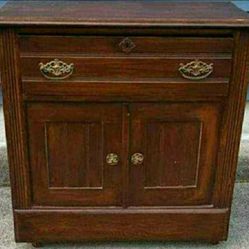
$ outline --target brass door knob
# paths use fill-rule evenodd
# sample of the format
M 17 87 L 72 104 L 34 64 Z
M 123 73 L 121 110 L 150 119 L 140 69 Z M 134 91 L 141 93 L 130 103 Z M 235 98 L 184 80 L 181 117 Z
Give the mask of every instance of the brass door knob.
M 109 165 L 114 166 L 118 164 L 119 162 L 119 156 L 115 153 L 109 153 L 106 157 L 106 163 Z
M 134 153 L 131 157 L 131 161 L 133 165 L 141 165 L 143 163 L 144 159 L 144 155 L 141 153 Z

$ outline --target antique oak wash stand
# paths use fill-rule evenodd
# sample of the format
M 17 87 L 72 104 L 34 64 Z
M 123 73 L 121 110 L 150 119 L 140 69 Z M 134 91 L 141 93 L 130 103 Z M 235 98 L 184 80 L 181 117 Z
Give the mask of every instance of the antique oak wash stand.
M 227 238 L 230 212 L 247 86 L 249 42 L 249 17 L 230 3 L 172 3 L 152 1 L 16 1 L 7 3 L 0 9 L 1 65 L 1 75 L 3 84 L 4 106 L 12 189 L 16 241 L 34 243 L 97 240 L 200 240 L 215 243 Z

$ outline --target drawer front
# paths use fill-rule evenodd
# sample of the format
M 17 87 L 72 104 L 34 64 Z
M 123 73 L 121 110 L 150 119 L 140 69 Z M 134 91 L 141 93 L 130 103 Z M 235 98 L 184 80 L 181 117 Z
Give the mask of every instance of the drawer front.
M 22 71 L 25 78 L 39 80 L 51 80 L 84 81 L 98 80 L 98 81 L 111 79 L 116 81 L 125 80 L 133 81 L 135 82 L 153 80 L 164 81 L 170 83 L 172 79 L 176 79 L 181 82 L 185 81 L 189 82 L 199 80 L 199 77 L 216 80 L 221 79 L 227 80 L 229 77 L 231 69 L 231 59 L 223 57 L 219 58 L 201 57 L 197 56 L 189 57 L 138 57 L 134 58 L 124 57 L 113 58 L 103 57 L 82 57 L 80 58 L 59 56 L 55 59 L 52 57 L 35 57 L 30 57 L 22 58 Z M 56 67 L 57 67 L 56 62 L 61 64 L 61 72 L 57 75 Z M 205 67 L 210 67 L 207 72 L 199 74 L 198 71 L 205 70 Z M 188 74 L 186 70 L 195 70 L 192 74 Z M 63 72 L 64 68 L 68 66 L 68 72 Z M 180 70 L 185 66 L 186 73 Z M 199 69 L 195 67 L 202 62 Z
M 232 62 L 233 39 L 229 38 L 222 38 L 196 37 L 192 38 L 180 37 L 132 37 L 115 36 L 111 37 L 99 36 L 20 36 L 21 66 L 22 78 L 24 86 L 23 90 L 30 94 L 36 94 L 35 89 L 40 93 L 45 91 L 48 94 L 57 94 L 75 95 L 75 86 L 77 86 L 77 94 L 81 94 L 82 91 L 96 87 L 95 94 L 101 89 L 103 95 L 103 89 L 96 86 L 105 82 L 104 93 L 109 94 L 108 86 L 112 87 L 111 95 L 114 96 L 120 94 L 120 88 L 129 91 L 134 83 L 141 94 L 145 91 L 144 87 L 138 85 L 145 84 L 154 86 L 157 82 L 157 92 L 169 91 L 173 87 L 176 92 L 182 92 L 182 87 L 188 88 L 188 84 L 192 83 L 196 84 L 196 92 L 203 96 L 206 87 L 206 94 L 210 94 L 210 87 L 214 86 L 213 95 L 227 95 Z

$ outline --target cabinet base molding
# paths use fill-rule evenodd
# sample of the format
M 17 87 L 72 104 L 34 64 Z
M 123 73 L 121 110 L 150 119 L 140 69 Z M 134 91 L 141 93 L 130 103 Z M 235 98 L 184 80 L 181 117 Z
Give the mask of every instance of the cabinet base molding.
M 62 242 L 105 241 L 117 241 L 128 240 L 132 241 L 143 240 L 153 240 L 170 241 L 185 240 L 206 241 L 211 243 L 219 241 L 225 240 L 227 235 L 227 228 L 229 213 L 229 209 L 188 209 L 146 210 L 105 210 L 65 210 L 15 210 L 16 242 L 32 242 L 36 240 L 40 242 L 54 242 L 58 241 Z

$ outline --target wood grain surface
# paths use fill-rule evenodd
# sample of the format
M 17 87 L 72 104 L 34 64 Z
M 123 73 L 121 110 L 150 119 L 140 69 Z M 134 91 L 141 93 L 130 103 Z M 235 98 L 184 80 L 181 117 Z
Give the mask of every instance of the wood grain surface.
M 92 25 L 104 26 L 106 25 L 135 26 L 189 26 L 238 27 L 249 26 L 249 18 L 247 14 L 234 5 L 230 3 L 187 2 L 178 3 L 162 1 L 145 1 L 140 1 L 51 1 L 8 1 L 0 10 L 0 24 L 5 25 L 11 24 L 20 25 Z
M 249 16 L 229 3 L 205 3 L 193 2 L 171 3 L 164 1 L 9 1 L 0 9 L 1 75 L 3 86 L 4 108 L 12 191 L 16 242 L 32 242 L 35 246 L 42 242 L 60 242 L 98 240 L 194 240 L 216 243 L 227 238 L 242 122 L 248 81 Z M 65 79 L 44 77 L 39 64 L 52 62 L 56 58 L 68 64 L 74 63 L 74 71 Z M 196 61 L 197 59 L 213 66 L 213 71 L 203 79 L 197 79 L 199 67 L 192 67 L 192 78 L 184 78 L 179 69 L 180 65 Z M 108 163 L 107 155 L 111 153 L 117 155 L 118 161 L 115 166 Z M 143 160 L 138 164 L 133 158 L 139 154 Z

